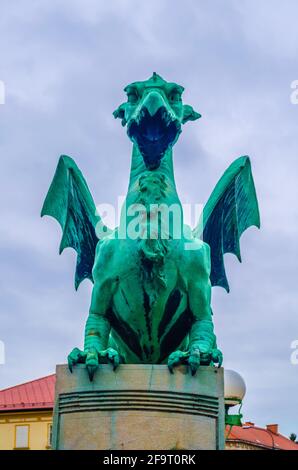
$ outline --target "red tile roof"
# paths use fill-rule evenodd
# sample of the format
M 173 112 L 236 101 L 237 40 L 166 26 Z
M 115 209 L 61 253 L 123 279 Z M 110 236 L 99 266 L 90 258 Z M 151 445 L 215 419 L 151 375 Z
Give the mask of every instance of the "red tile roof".
M 0 412 L 5 411 L 28 409 L 52 409 L 54 405 L 54 396 L 56 375 L 54 374 L 48 376 L 22 384 L 5 389 L 0 392 Z
M 238 426 L 233 426 L 230 432 L 230 426 L 226 426 L 226 437 L 228 437 L 227 442 L 240 442 L 260 447 L 267 449 L 286 450 L 298 450 L 298 444 L 294 442 L 282 435 L 278 433 L 274 433 L 270 430 L 258 427 L 252 424 L 248 425 Z

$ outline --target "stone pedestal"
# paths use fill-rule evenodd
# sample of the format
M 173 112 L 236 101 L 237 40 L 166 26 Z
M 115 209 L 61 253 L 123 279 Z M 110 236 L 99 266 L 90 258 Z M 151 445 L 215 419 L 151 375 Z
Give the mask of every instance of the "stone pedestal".
M 224 401 L 223 370 L 211 367 L 201 367 L 194 378 L 190 375 L 185 366 L 176 367 L 174 375 L 170 374 L 166 365 L 121 365 L 114 373 L 110 365 L 101 365 L 94 377 L 93 382 L 89 381 L 85 365 L 77 365 L 71 375 L 66 365 L 57 365 L 57 375 L 52 448 L 57 449 L 129 450 L 224 449 Z

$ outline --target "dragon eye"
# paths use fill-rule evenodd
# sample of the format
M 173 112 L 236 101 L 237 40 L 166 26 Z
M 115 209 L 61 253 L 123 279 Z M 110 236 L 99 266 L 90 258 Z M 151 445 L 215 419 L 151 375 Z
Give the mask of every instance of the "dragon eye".
M 181 94 L 177 91 L 172 91 L 169 96 L 169 100 L 172 102 L 176 102 L 181 101 Z
M 138 96 L 136 92 L 134 91 L 130 91 L 132 92 L 128 92 L 128 102 L 133 104 L 137 102 L 138 100 Z

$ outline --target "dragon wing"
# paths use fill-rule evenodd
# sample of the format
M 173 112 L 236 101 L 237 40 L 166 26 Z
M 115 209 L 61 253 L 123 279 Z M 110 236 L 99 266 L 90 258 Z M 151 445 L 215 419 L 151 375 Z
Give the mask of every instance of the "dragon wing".
M 63 232 L 59 250 L 60 255 L 65 248 L 70 247 L 74 248 L 77 253 L 77 259 L 75 277 L 75 286 L 76 290 L 81 282 L 88 277 L 93 283 L 92 270 L 95 257 L 96 245 L 99 240 L 96 234 L 96 226 L 99 222 L 102 224 L 100 216 L 96 214 L 96 207 L 83 175 L 73 160 L 66 155 L 62 155 L 59 160 L 56 171 L 43 205 L 41 216 L 48 215 L 54 217 L 59 223 Z M 109 230 L 103 226 L 107 235 Z
M 239 241 L 242 234 L 248 227 L 254 225 L 260 228 L 260 219 L 257 198 L 251 168 L 250 160 L 248 156 L 243 156 L 234 161 L 225 172 L 217 184 L 204 208 L 198 224 L 193 231 L 194 236 L 202 239 L 210 246 L 211 254 L 211 270 L 210 279 L 212 286 L 218 285 L 224 287 L 229 293 L 229 286 L 225 271 L 224 262 L 224 253 L 234 253 L 241 263 L 240 245 Z

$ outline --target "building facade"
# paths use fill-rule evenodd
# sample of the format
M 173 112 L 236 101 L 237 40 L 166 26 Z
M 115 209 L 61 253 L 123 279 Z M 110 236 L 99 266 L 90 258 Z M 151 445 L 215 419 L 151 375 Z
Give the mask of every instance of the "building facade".
M 52 426 L 52 416 L 54 399 L 55 375 L 52 375 L 19 385 L 0 391 L 0 450 L 45 450 L 50 449 Z

